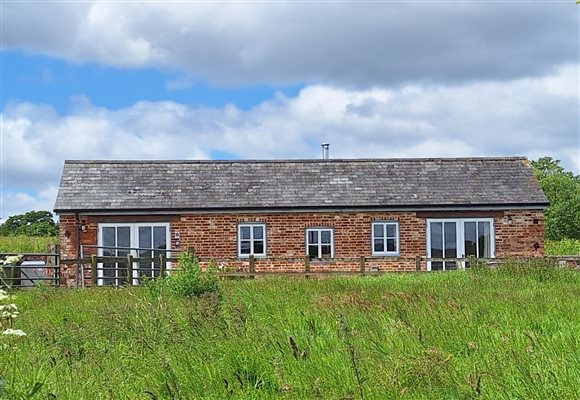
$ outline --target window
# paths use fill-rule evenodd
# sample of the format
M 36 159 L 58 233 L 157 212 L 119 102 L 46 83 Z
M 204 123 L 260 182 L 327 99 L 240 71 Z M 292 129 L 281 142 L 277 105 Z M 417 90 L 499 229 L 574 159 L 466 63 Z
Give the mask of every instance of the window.
M 374 222 L 372 225 L 372 255 L 399 255 L 399 226 L 398 222 Z
M 240 224 L 238 227 L 238 257 L 247 257 L 250 255 L 265 257 L 266 255 L 266 228 L 264 224 Z
M 468 258 L 472 256 L 476 258 L 493 258 L 495 254 L 494 229 L 492 218 L 464 218 L 460 219 L 432 219 L 427 221 L 427 254 L 428 258 Z M 454 261 L 432 261 L 428 263 L 428 270 L 449 270 L 456 269 L 457 263 Z M 460 267 L 465 268 L 469 268 L 469 262 L 463 261 L 459 263 Z
M 169 223 L 104 223 L 99 225 L 98 238 L 98 255 L 106 257 L 125 257 L 130 255 L 134 257 L 155 259 L 154 261 L 135 263 L 128 268 L 127 262 L 112 262 L 100 263 L 97 273 L 98 285 L 119 285 L 130 283 L 137 285 L 142 277 L 154 278 L 159 276 L 161 268 L 159 255 L 163 254 L 169 257 L 169 253 L 165 251 L 169 247 L 170 239 Z
M 329 259 L 334 257 L 333 240 L 333 230 L 329 228 L 310 228 L 306 230 L 306 243 L 307 255 L 312 259 Z

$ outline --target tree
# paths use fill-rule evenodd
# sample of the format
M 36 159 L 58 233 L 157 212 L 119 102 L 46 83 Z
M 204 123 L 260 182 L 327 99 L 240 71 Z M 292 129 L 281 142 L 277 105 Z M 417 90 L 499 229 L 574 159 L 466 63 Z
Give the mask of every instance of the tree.
M 545 210 L 545 235 L 547 239 L 554 240 L 561 240 L 567 238 L 580 239 L 580 176 L 574 175 L 571 171 L 566 171 L 559 164 L 561 160 L 555 160 L 550 157 L 542 157 L 535 161 L 530 162 L 539 181 L 541 187 L 550 203 L 549 207 Z
M 58 227 L 54 220 L 50 211 L 30 211 L 20 215 L 10 216 L 4 223 L 0 225 L 0 236 L 14 236 L 18 235 L 33 236 L 56 236 L 58 232 Z

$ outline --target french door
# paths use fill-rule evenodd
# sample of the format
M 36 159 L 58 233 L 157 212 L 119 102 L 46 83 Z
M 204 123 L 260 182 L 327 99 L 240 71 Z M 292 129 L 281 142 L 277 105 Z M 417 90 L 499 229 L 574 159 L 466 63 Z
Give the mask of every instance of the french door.
M 467 258 L 471 256 L 478 258 L 491 258 L 495 256 L 494 230 L 493 218 L 464 218 L 460 219 L 427 219 L 427 258 Z M 454 261 L 431 261 L 427 263 L 427 270 L 451 270 L 456 269 L 458 264 Z M 469 268 L 469 262 L 463 261 L 458 265 L 462 268 Z
M 134 262 L 129 269 L 126 261 L 100 263 L 97 271 L 98 285 L 122 285 L 130 282 L 134 285 L 139 284 L 142 277 L 154 278 L 160 275 L 160 264 L 159 255 L 163 254 L 170 256 L 165 252 L 170 242 L 169 223 L 126 223 L 112 224 L 99 224 L 98 239 L 98 256 L 125 257 L 129 255 L 142 258 L 158 258 L 153 262 Z M 129 277 L 128 270 L 133 271 Z

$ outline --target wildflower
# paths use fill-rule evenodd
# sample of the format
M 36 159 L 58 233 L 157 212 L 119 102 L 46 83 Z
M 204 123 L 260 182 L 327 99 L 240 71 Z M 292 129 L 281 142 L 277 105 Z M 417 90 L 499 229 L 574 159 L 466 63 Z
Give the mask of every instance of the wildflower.
M 23 336 L 27 336 L 26 333 L 19 329 L 13 329 L 9 328 L 2 332 L 3 335 Z
M 0 319 L 4 319 L 7 320 L 16 318 L 18 316 L 19 312 L 17 307 L 16 304 L 6 304 L 4 305 L 0 305 Z
M 21 261 L 23 257 L 24 256 L 18 255 L 16 256 L 10 256 L 6 257 L 4 261 L 3 260 L 3 265 L 18 265 Z

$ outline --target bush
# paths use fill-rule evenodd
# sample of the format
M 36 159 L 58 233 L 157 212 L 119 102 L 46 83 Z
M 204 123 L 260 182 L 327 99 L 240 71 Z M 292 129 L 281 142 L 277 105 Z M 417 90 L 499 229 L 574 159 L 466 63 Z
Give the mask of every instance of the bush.
M 576 239 L 564 239 L 557 241 L 547 240 L 545 244 L 545 253 L 548 255 L 576 255 L 580 254 L 580 240 Z
M 147 282 L 146 286 L 151 294 L 156 298 L 158 298 L 165 294 L 172 296 L 184 298 L 193 297 L 198 297 L 207 293 L 214 293 L 219 292 L 220 288 L 219 281 L 214 267 L 210 267 L 204 271 L 201 270 L 198 260 L 194 255 L 187 253 L 181 253 L 179 257 L 179 264 L 178 269 L 171 271 L 170 275 L 158 278 L 157 280 Z

